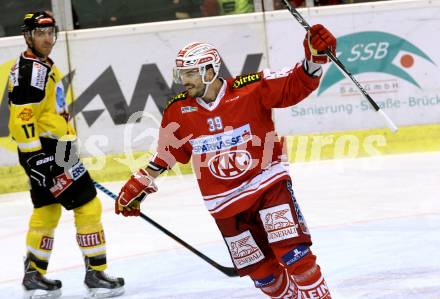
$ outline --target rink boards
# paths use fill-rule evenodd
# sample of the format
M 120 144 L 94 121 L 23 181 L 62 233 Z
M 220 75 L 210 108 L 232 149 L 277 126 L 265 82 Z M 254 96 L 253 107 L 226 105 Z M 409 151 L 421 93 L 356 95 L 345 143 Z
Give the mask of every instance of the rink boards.
M 64 73 L 67 99 L 74 117 L 83 155 L 88 165 L 97 180 L 116 180 L 126 178 L 131 171 L 145 164 L 149 157 L 141 152 L 151 153 L 155 147 L 158 128 L 165 102 L 180 89 L 172 83 L 172 67 L 177 50 L 185 44 L 195 40 L 207 41 L 217 46 L 222 56 L 224 76 L 253 72 L 266 68 L 278 70 L 302 60 L 304 30 L 287 11 L 209 18 L 61 32 L 52 57 Z M 419 151 L 435 151 L 440 149 L 440 87 L 438 83 L 440 55 L 432 38 L 438 34 L 440 27 L 440 1 L 391 1 L 393 2 L 301 9 L 302 13 L 309 23 L 323 23 L 338 37 L 338 57 L 365 87 L 371 95 L 401 129 L 395 136 L 385 129 L 385 125 L 349 80 L 343 78 L 333 64 L 325 66 L 320 88 L 305 101 L 294 107 L 273 111 L 277 129 L 281 135 L 288 136 L 289 156 L 290 161 L 304 161 Z M 0 97 L 0 193 L 26 189 L 26 181 L 17 163 L 15 146 L 8 136 L 7 123 L 8 117 L 6 83 L 9 69 L 18 53 L 24 49 L 23 37 L 1 38 L 0 51 L 0 90 L 4 93 Z M 186 166 L 176 169 L 185 173 L 191 170 Z

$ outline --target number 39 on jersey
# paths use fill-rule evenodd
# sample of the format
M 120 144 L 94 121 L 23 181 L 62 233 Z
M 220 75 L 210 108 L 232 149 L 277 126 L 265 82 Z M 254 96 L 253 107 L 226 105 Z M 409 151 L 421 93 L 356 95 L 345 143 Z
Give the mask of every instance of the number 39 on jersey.
M 223 126 L 222 122 L 221 117 L 217 116 L 213 118 L 208 118 L 207 121 L 209 127 L 209 131 L 212 132 L 223 130 Z

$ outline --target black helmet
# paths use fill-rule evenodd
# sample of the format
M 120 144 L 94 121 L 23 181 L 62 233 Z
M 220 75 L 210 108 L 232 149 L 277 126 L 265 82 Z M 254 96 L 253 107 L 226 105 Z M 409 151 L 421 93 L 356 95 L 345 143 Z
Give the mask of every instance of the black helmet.
M 40 11 L 36 12 L 28 13 L 24 16 L 23 22 L 23 24 L 21 27 L 23 32 L 29 32 L 35 29 L 35 28 L 48 27 L 53 27 L 57 28 L 55 20 L 51 15 L 44 11 Z

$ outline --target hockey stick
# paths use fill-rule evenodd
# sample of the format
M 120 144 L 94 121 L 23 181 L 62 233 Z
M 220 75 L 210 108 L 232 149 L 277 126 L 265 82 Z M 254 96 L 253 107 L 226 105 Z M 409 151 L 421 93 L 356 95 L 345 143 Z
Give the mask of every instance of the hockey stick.
M 155 227 L 159 230 L 167 235 L 177 242 L 208 263 L 226 275 L 230 277 L 234 277 L 239 276 L 235 268 L 222 266 L 193 247 L 181 239 L 159 224 L 141 212 L 140 217 Z M 108 189 L 99 183 L 94 180 L 94 185 L 101 191 L 116 201 L 117 195 L 113 193 Z
M 327 49 L 326 54 L 339 68 L 348 78 L 352 80 L 357 87 L 368 101 L 374 109 L 377 112 L 384 118 L 388 126 L 393 133 L 397 132 L 398 128 L 388 116 L 378 105 L 371 97 L 358 81 L 354 77 L 346 68 L 342 63 L 331 51 Z M 290 12 L 293 16 L 302 26 L 307 31 L 309 31 L 311 27 L 298 11 L 287 1 L 289 0 L 282 0 L 287 7 Z

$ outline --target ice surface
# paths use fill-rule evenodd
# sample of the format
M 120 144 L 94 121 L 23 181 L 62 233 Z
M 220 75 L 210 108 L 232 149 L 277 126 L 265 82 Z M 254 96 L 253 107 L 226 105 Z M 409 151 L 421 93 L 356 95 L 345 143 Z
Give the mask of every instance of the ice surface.
M 348 160 L 328 161 L 292 165 L 291 170 L 296 195 L 311 230 L 314 242 L 313 250 L 317 255 L 334 299 L 387 298 L 395 299 L 440 298 L 440 153 L 427 153 Z M 229 278 L 141 219 L 125 218 L 113 214 L 112 198 L 99 193 L 104 206 L 103 221 L 107 242 L 109 266 L 108 273 L 126 278 L 126 293 L 123 298 L 264 298 L 248 278 Z M 194 178 L 190 175 L 179 178 L 171 177 L 159 181 L 159 191 L 143 203 L 143 212 L 213 259 L 224 265 L 231 266 L 226 247 L 211 217 L 205 209 Z M 27 193 L 0 194 L 0 255 L 2 259 L 0 267 L 0 298 L 21 298 L 22 259 L 25 252 L 25 235 L 32 206 Z M 81 254 L 76 244 L 72 213 L 64 210 L 57 232 L 48 277 L 63 280 L 63 298 L 83 298 L 85 291 L 82 280 L 84 273 Z M 103 184 L 116 193 L 123 183 Z

